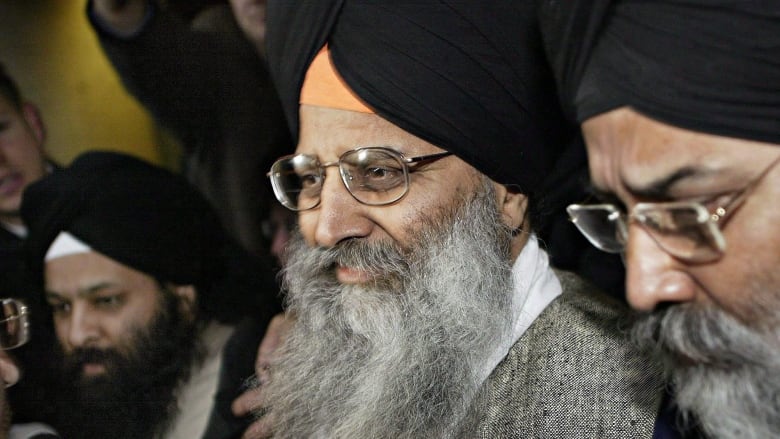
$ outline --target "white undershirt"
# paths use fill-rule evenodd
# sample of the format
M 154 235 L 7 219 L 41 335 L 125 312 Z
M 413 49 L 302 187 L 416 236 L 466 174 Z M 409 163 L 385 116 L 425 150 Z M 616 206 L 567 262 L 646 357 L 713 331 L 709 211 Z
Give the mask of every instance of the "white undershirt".
M 213 322 L 204 330 L 203 339 L 207 350 L 207 354 L 201 367 L 194 371 L 190 379 L 179 392 L 178 400 L 179 412 L 173 423 L 164 437 L 168 439 L 192 439 L 201 437 L 205 431 L 214 403 L 214 399 L 217 389 L 220 370 L 222 366 L 222 351 L 234 328 L 230 326 Z
M 480 382 L 484 382 L 498 365 L 506 356 L 511 348 L 520 338 L 547 306 L 562 293 L 562 287 L 557 277 L 549 265 L 549 258 L 545 251 L 540 249 L 535 235 L 531 235 L 515 262 L 512 269 L 513 292 L 511 300 L 511 329 L 502 339 L 491 355 L 487 357 L 479 375 Z
M 59 437 L 54 429 L 46 424 L 38 423 L 29 423 L 25 424 L 13 424 L 8 434 L 8 439 L 27 439 L 42 434 L 51 434 Z

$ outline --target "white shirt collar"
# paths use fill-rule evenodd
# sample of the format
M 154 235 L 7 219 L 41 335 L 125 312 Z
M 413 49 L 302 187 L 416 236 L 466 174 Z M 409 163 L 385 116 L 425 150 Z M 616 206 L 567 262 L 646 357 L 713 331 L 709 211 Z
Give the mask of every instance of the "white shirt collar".
M 511 322 L 509 330 L 502 338 L 501 342 L 486 360 L 479 376 L 483 382 L 506 356 L 511 348 L 520 338 L 547 306 L 562 293 L 561 284 L 549 264 L 549 258 L 545 251 L 540 249 L 535 235 L 531 235 L 515 262 L 512 269 L 512 275 L 513 293 L 511 299 Z
M 11 233 L 22 239 L 27 238 L 27 228 L 22 225 L 7 223 L 9 222 L 0 221 L 0 226 L 1 226 Z

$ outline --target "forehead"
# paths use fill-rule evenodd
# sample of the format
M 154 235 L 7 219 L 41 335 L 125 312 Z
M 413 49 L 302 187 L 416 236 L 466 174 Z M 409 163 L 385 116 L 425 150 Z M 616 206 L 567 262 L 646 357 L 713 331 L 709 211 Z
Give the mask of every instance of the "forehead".
M 99 283 L 109 283 L 130 289 L 151 289 L 156 290 L 157 282 L 153 277 L 118 262 L 98 252 L 91 251 L 84 253 L 74 254 L 57 258 L 46 262 L 45 267 L 45 282 L 47 291 L 65 295 L 73 295 L 81 290 Z
M 771 145 L 697 132 L 680 128 L 651 119 L 630 109 L 624 108 L 606 113 L 587 120 L 582 126 L 587 145 L 592 184 L 598 189 L 618 193 L 654 186 L 666 190 L 671 194 L 683 184 L 688 189 L 703 189 L 720 185 L 728 185 L 751 176 L 778 150 Z
M 407 132 L 377 115 L 373 114 L 307 105 L 302 105 L 300 109 L 300 132 L 299 141 L 296 152 L 317 155 L 324 160 L 334 159 L 346 151 L 363 146 L 386 146 L 399 151 L 406 155 L 429 154 L 445 151 Z

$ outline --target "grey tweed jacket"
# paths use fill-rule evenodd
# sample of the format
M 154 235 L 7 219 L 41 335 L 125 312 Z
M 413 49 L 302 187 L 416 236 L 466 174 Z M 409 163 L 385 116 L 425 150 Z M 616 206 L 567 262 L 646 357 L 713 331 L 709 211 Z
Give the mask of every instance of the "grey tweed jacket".
M 470 418 L 477 420 L 476 432 L 466 436 L 480 438 L 650 438 L 662 396 L 662 384 L 658 367 L 627 343 L 624 333 L 625 306 L 599 293 L 574 274 L 557 271 L 564 293 L 547 308 L 513 347 L 506 358 L 492 373 L 485 385 L 483 396 L 472 410 Z

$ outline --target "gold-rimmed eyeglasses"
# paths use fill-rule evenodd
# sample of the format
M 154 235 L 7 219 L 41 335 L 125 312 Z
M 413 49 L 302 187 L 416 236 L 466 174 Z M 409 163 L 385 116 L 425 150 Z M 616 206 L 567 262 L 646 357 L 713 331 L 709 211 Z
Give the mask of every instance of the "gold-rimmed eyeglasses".
M 596 247 L 609 253 L 622 253 L 628 240 L 628 228 L 630 222 L 637 222 L 665 252 L 681 260 L 698 263 L 714 261 L 721 257 L 726 249 L 726 240 L 722 231 L 728 221 L 763 179 L 780 161 L 780 156 L 742 189 L 734 193 L 730 200 L 711 211 L 698 202 L 637 203 L 628 214 L 612 204 L 598 204 L 594 205 L 576 204 L 569 205 L 567 209 L 570 219 L 584 236 Z
M 338 166 L 342 182 L 353 197 L 359 202 L 367 205 L 378 206 L 394 203 L 406 195 L 409 189 L 410 173 L 415 172 L 409 165 L 419 165 L 453 155 L 448 152 L 412 157 L 405 157 L 402 153 L 386 147 L 361 147 L 343 153 L 337 161 L 321 163 L 317 156 L 306 154 L 296 154 L 283 157 L 276 161 L 268 173 L 276 198 L 287 208 L 294 211 L 302 211 L 312 209 L 319 205 L 322 187 L 325 177 L 325 167 Z

